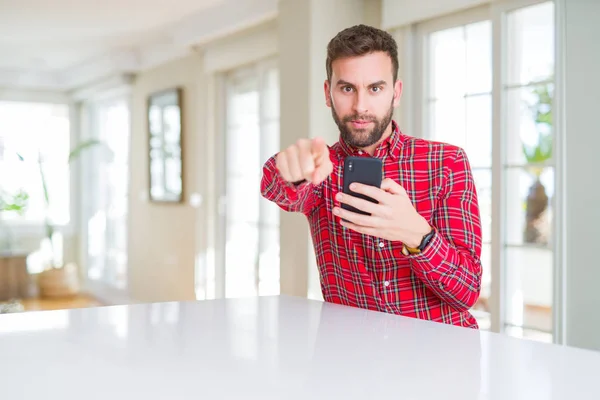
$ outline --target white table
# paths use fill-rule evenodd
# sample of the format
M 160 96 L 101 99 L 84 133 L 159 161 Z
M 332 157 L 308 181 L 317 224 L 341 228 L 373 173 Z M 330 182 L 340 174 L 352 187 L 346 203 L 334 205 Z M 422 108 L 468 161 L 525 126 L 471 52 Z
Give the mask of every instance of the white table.
M 284 296 L 192 302 L 151 304 L 0 315 L 0 398 L 10 400 L 30 399 L 60 400 L 101 399 L 119 400 L 278 399 L 442 399 L 446 400 L 495 399 L 600 399 L 600 353 L 516 339 L 494 334 L 302 299 Z

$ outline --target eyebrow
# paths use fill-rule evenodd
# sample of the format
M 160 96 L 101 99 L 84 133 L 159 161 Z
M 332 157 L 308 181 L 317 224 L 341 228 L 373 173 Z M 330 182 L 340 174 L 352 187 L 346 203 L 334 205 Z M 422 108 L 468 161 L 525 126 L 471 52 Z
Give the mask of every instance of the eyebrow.
M 341 79 L 337 81 L 337 86 L 344 85 L 346 85 L 354 87 L 355 85 L 342 79 Z M 369 84 L 370 87 L 385 85 L 387 84 L 386 81 L 382 80 L 380 80 L 373 83 Z

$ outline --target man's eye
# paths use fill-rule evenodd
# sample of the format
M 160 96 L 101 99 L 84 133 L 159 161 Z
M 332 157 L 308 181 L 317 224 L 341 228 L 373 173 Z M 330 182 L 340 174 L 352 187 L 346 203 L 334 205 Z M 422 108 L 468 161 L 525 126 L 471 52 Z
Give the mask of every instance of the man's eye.
M 352 87 L 348 86 L 346 86 L 341 89 L 345 92 L 350 92 L 352 91 Z
M 375 92 L 377 92 L 381 91 L 381 88 L 380 87 L 374 87 L 371 89 Z

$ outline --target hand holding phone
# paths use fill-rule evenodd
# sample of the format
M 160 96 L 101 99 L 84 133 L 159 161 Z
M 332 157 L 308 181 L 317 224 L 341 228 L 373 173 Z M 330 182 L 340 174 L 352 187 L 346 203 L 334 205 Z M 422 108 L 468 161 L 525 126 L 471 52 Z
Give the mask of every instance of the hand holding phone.
M 344 164 L 343 187 L 343 193 L 375 203 L 379 203 L 376 200 L 362 194 L 356 193 L 350 190 L 350 185 L 355 182 L 380 188 L 382 183 L 383 169 L 383 165 L 380 159 L 372 157 L 360 157 L 350 156 L 345 159 Z M 357 209 L 342 202 L 341 207 L 347 210 L 364 215 L 370 215 L 370 214 Z

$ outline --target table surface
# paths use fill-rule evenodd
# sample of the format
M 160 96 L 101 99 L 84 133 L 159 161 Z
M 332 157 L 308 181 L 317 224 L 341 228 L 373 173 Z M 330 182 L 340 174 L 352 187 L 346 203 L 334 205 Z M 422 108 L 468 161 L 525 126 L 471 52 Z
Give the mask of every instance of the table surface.
M 277 296 L 240 299 L 145 304 L 0 315 L 0 399 L 88 400 L 157 399 L 426 399 L 464 400 L 477 399 L 600 399 L 600 353 L 512 338 L 507 336 L 292 297 Z

